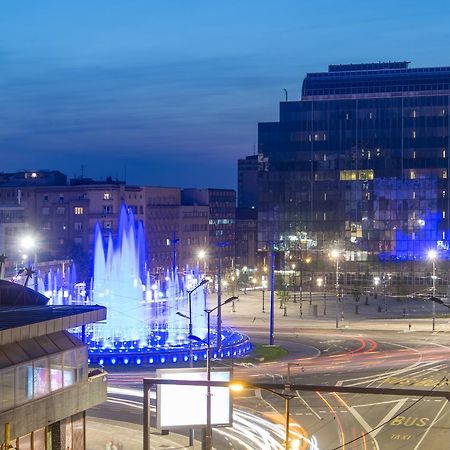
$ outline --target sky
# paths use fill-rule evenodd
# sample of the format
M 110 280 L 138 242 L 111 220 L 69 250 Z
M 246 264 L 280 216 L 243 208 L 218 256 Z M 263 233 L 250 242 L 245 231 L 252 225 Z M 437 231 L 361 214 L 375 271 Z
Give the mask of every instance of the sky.
M 287 89 L 289 100 L 299 99 L 302 80 L 307 72 L 326 71 L 329 64 L 406 60 L 417 66 L 450 66 L 450 3 L 446 1 L 360 0 L 270 0 L 80 0 L 76 1 L 22 0 L 1 3 L 0 23 L 0 172 L 39 169 L 59 170 L 73 177 L 82 175 L 98 179 L 112 176 L 133 184 L 190 187 L 237 188 L 237 159 L 253 154 L 257 144 L 257 122 L 277 121 L 279 104 Z

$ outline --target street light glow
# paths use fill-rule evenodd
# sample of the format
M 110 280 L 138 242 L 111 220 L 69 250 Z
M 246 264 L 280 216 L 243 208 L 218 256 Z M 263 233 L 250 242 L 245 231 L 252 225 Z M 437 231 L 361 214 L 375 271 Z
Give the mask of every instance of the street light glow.
M 433 260 L 437 258 L 437 254 L 436 250 L 432 249 L 430 250 L 429 250 L 427 254 L 428 258 L 428 259 Z
M 36 241 L 34 237 L 30 235 L 26 235 L 22 237 L 20 243 L 21 247 L 25 250 L 32 250 L 34 249 L 36 245 Z
M 197 255 L 199 259 L 204 259 L 206 256 L 206 251 L 202 249 L 203 250 L 199 250 L 197 254 Z
M 335 249 L 333 249 L 330 254 L 330 255 L 333 259 L 337 259 L 339 256 L 339 250 Z

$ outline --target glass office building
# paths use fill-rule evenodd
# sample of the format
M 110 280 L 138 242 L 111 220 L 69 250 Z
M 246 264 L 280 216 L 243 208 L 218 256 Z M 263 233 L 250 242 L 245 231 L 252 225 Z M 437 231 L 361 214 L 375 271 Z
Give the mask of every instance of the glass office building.
M 424 68 L 409 68 L 409 61 L 365 64 L 331 65 L 326 73 L 308 73 L 303 82 L 301 100 L 281 103 L 279 122 L 259 123 L 259 152 L 268 158 L 268 170 L 258 173 L 258 248 L 263 249 L 273 240 L 283 240 L 288 251 L 326 251 L 337 246 L 347 253 L 346 260 L 385 261 L 411 261 L 424 260 L 429 249 L 438 249 L 441 259 L 450 257 L 449 136 L 450 67 Z

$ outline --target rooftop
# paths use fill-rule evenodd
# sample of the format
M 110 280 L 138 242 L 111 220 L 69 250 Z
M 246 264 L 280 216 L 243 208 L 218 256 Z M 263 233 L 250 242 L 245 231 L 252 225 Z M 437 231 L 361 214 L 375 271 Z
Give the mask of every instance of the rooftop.
M 0 345 L 3 345 L 50 334 L 106 319 L 106 308 L 98 305 L 81 306 L 55 305 L 46 305 L 48 299 L 44 296 L 16 283 L 0 280 Z

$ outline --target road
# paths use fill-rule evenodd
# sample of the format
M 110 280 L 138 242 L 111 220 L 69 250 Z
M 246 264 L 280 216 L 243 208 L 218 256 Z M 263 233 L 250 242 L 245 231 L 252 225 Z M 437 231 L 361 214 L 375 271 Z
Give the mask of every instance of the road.
M 395 320 L 376 317 L 375 306 L 361 307 L 359 317 L 351 317 L 352 304 L 347 308 L 345 320 L 337 331 L 334 326 L 332 305 L 330 303 L 328 319 L 304 314 L 303 319 L 293 316 L 284 317 L 281 310 L 276 312 L 276 342 L 289 350 L 289 356 L 281 361 L 239 365 L 234 367 L 235 378 L 255 381 L 286 382 L 289 363 L 292 383 L 399 388 L 403 387 L 438 390 L 447 389 L 447 378 L 450 372 L 450 350 L 447 332 L 432 333 L 427 330 L 431 322 L 426 318 L 398 318 L 397 312 L 391 312 Z M 449 449 L 450 427 L 449 408 L 445 399 L 370 395 L 296 392 L 297 397 L 290 402 L 291 439 L 300 439 L 300 448 L 320 450 L 341 449 L 383 450 L 396 449 Z M 234 427 L 214 430 L 214 447 L 218 449 L 275 449 L 281 447 L 284 436 L 284 400 L 270 393 L 251 389 L 235 396 Z M 224 323 L 232 323 L 250 335 L 253 341 L 267 343 L 266 317 L 258 310 L 259 302 L 257 295 L 246 295 L 246 306 L 239 305 L 236 313 L 224 310 Z M 142 419 L 141 400 L 135 391 L 131 392 L 112 390 L 108 404 L 92 411 L 90 415 L 139 424 Z M 137 388 L 142 377 L 154 374 L 140 372 L 122 374 L 112 374 L 109 379 L 111 388 Z M 438 329 L 445 330 L 448 326 L 448 319 L 439 318 Z M 408 326 L 412 322 L 411 332 Z

